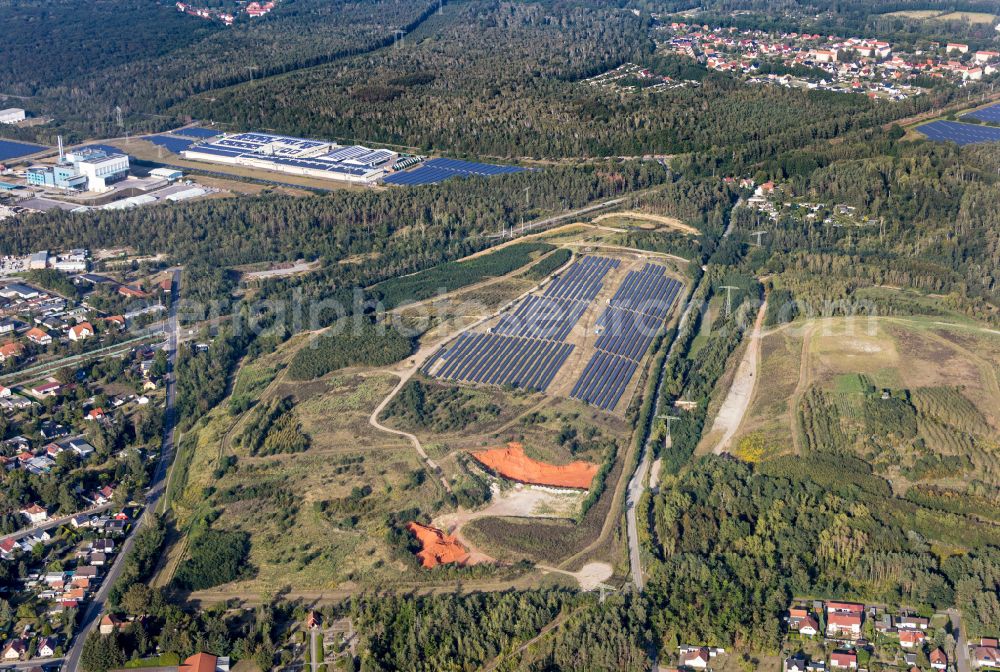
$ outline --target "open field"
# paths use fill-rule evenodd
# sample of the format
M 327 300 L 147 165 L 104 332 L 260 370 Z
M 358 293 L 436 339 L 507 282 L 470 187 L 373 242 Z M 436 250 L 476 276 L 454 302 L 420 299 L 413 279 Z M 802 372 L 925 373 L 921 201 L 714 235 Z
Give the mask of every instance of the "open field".
M 986 24 L 994 22 L 997 17 L 993 14 L 982 12 L 971 12 L 961 11 L 945 12 L 938 10 L 904 10 L 887 13 L 887 16 L 893 16 L 916 20 L 930 20 L 943 22 L 948 21 L 957 21 L 966 22 L 974 24 Z
M 697 236 L 700 232 L 694 227 L 687 224 L 676 218 L 632 211 L 609 213 L 600 215 L 594 219 L 594 223 L 599 223 L 609 227 L 632 228 L 638 228 L 649 230 L 671 229 Z
M 761 342 L 759 378 L 768 384 L 754 391 L 750 406 L 729 450 L 746 459 L 757 460 L 784 453 L 813 451 L 854 453 L 869 462 L 901 492 L 915 483 L 962 488 L 971 479 L 1000 484 L 1000 333 L 968 323 L 920 318 L 845 319 L 837 318 L 798 322 L 766 333 Z

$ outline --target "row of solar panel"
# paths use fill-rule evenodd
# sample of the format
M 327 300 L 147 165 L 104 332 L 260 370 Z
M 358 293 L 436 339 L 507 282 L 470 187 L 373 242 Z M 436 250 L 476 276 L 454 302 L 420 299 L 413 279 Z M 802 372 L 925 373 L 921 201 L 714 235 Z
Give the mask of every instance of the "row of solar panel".
M 647 349 L 662 325 L 662 319 L 651 316 L 611 307 L 601 315 L 602 330 L 595 343 L 595 348 L 636 360 L 640 359 Z
M 666 269 L 660 265 L 648 264 L 639 271 L 630 272 L 617 290 L 608 307 L 599 318 L 597 323 L 602 330 L 595 343 L 596 350 L 571 392 L 572 397 L 591 403 L 605 410 L 611 410 L 617 405 L 641 359 L 660 329 L 681 288 L 681 283 L 665 276 Z
M 621 397 L 638 366 L 636 361 L 604 352 L 598 351 L 591 358 L 571 392 L 571 397 L 587 402 L 607 411 L 613 410 Z
M 1000 141 L 1000 128 L 942 120 L 938 120 L 916 127 L 919 131 L 929 139 L 933 141 L 954 142 L 961 146 L 972 144 Z
M 640 271 L 628 274 L 610 301 L 609 305 L 656 317 L 662 318 L 666 316 L 680 287 L 680 283 L 666 276 L 666 269 L 660 265 L 648 264 Z
M 186 128 L 181 128 L 171 131 L 172 134 L 177 135 L 201 139 L 213 138 L 222 134 L 220 131 L 197 127 L 190 127 Z
M 604 276 L 619 265 L 618 260 L 605 257 L 593 256 L 586 256 L 577 261 L 564 273 L 551 282 L 545 290 L 544 295 L 553 298 L 569 298 L 588 302 L 594 299 L 600 291 Z
M 48 148 L 43 146 L 0 139 L 0 161 L 5 160 L 12 159 L 36 153 Z
M 439 359 L 445 360 L 436 376 L 462 381 L 496 385 L 510 385 L 530 389 L 545 391 L 573 349 L 572 344 L 491 334 L 466 334 L 461 335 L 454 344 L 442 352 Z
M 385 178 L 384 183 L 408 186 L 416 186 L 436 183 L 452 177 L 489 176 L 521 172 L 522 168 L 514 166 L 506 166 L 462 161 L 453 159 L 438 158 L 429 160 L 413 171 L 395 173 Z
M 969 113 L 964 116 L 983 121 L 998 123 L 1000 123 L 1000 104 L 994 104 L 979 110 Z
M 492 333 L 505 335 L 563 341 L 581 317 L 587 306 L 586 302 L 569 299 L 557 299 L 530 295 L 523 300 L 512 314 L 507 315 L 492 329 Z
M 144 139 L 156 145 L 163 147 L 169 151 L 178 154 L 182 151 L 186 150 L 194 144 L 194 141 L 181 138 L 154 135 L 152 136 L 146 136 Z
M 488 176 L 520 172 L 524 169 L 516 166 L 499 165 L 465 161 L 445 158 L 435 158 L 426 162 L 425 166 L 433 168 L 447 170 L 466 175 L 475 175 Z

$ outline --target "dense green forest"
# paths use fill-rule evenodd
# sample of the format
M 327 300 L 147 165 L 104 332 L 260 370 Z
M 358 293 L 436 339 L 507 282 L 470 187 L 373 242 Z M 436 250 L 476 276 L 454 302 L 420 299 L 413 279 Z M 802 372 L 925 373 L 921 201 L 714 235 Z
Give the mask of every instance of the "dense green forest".
M 594 8 L 571 2 L 502 3 L 474 1 L 452 5 L 442 16 L 434 16 L 399 47 L 194 98 L 179 108 L 183 113 L 202 118 L 226 119 L 243 128 L 268 127 L 325 137 L 372 140 L 421 148 L 443 148 L 476 156 L 575 157 L 709 151 L 722 165 L 745 166 L 819 138 L 832 138 L 852 129 L 874 126 L 927 109 L 949 93 L 945 91 L 889 105 L 836 93 L 747 86 L 729 75 L 707 73 L 698 87 L 623 96 L 583 84 L 578 80 L 628 61 L 657 63 L 643 17 L 613 8 Z
M 315 337 L 295 354 L 288 368 L 289 377 L 295 380 L 309 380 L 347 366 L 386 366 L 399 361 L 409 355 L 413 349 L 412 340 L 390 326 L 373 323 L 364 318 L 356 319 L 345 318 L 331 326 L 329 331 Z
M 24 107 L 38 116 L 53 116 L 71 139 L 122 134 L 115 124 L 115 105 L 121 106 L 128 130 L 158 130 L 179 119 L 157 115 L 191 94 L 309 66 L 391 44 L 398 29 L 407 31 L 436 9 L 438 2 L 397 2 L 393 0 L 294 0 L 264 18 L 251 21 L 244 16 L 232 27 L 181 14 L 170 1 L 161 3 L 144 0 L 104 0 L 83 4 L 62 0 L 17 0 L 0 15 L 0 61 L 6 66 L 0 74 L 0 92 L 26 96 Z M 55 132 L 44 127 L 37 131 L 40 138 L 53 142 Z

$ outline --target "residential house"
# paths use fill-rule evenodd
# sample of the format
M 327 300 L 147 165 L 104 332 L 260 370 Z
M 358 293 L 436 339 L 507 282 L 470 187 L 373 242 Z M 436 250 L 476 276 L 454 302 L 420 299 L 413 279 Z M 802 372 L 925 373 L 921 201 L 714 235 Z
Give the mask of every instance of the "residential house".
M 88 527 L 90 526 L 90 518 L 86 515 L 80 514 L 72 517 L 70 522 L 73 527 L 78 529 Z
M 16 551 L 20 546 L 14 538 L 8 538 L 6 539 L 0 540 L 0 557 L 4 560 L 9 560 L 13 559 Z
M 921 646 L 926 638 L 926 633 L 920 630 L 899 629 L 900 645 L 904 648 L 912 648 Z
M 88 565 L 79 567 L 74 572 L 74 578 L 78 577 L 90 579 L 97 579 L 100 575 L 100 570 L 97 566 Z
M 89 410 L 83 418 L 87 421 L 94 421 L 103 420 L 106 415 L 103 408 L 94 408 Z
M 9 398 L 13 396 L 13 392 L 10 388 L 0 385 L 0 398 Z
M 102 552 L 94 552 L 89 555 L 88 560 L 89 564 L 96 567 L 101 567 L 106 565 L 107 561 L 107 555 Z
M 3 650 L 2 655 L 3 660 L 8 661 L 15 661 L 20 659 L 27 651 L 27 643 L 22 639 L 14 639 L 7 643 Z
M 112 634 L 121 628 L 124 624 L 122 620 L 113 614 L 109 613 L 103 616 L 99 625 L 99 634 L 106 635 Z
M 95 451 L 94 447 L 82 439 L 79 438 L 68 441 L 69 448 L 82 458 L 88 458 Z
M 97 539 L 92 541 L 90 545 L 91 550 L 104 553 L 112 553 L 115 548 L 115 542 L 110 539 Z
M 95 491 L 90 496 L 91 501 L 96 505 L 102 505 L 110 502 L 114 494 L 114 489 L 110 486 L 105 486 Z
M 972 649 L 972 661 L 975 666 L 980 667 L 995 667 L 1000 666 L 1000 648 L 993 646 L 979 646 Z
M 228 657 L 220 657 L 206 653 L 198 653 L 188 658 L 177 668 L 179 672 L 230 672 L 230 662 Z
M 71 341 L 81 341 L 92 336 L 96 333 L 93 325 L 89 322 L 85 321 L 75 325 L 69 329 L 68 336 Z
M 682 650 L 680 656 L 679 663 L 681 667 L 685 667 L 693 669 L 707 669 L 710 658 L 710 654 L 707 647 L 691 647 Z
M 39 640 L 36 655 L 43 658 L 49 658 L 55 655 L 57 644 L 54 638 L 50 637 L 44 637 Z
M 47 510 L 39 505 L 35 503 L 21 510 L 21 514 L 27 517 L 30 522 L 34 524 L 38 524 L 47 520 L 48 518 Z
M 807 661 L 802 654 L 798 654 L 785 659 L 783 665 L 783 672 L 806 672 Z
M 118 287 L 118 293 L 123 296 L 131 298 L 145 298 L 149 296 L 145 291 L 128 285 L 122 285 Z
M 115 315 L 104 318 L 104 320 L 107 324 L 112 325 L 116 327 L 120 330 L 124 330 L 126 327 L 126 321 L 123 315 Z
M 52 337 L 44 330 L 38 327 L 34 327 L 26 333 L 26 338 L 37 345 L 46 346 L 52 343 Z
M 898 616 L 896 619 L 896 626 L 901 629 L 922 630 L 927 630 L 929 623 L 929 619 L 920 617 L 906 616 Z
M 20 343 L 13 341 L 0 345 L 0 363 L 23 356 L 24 352 L 24 346 Z M 3 388 L 9 390 L 8 388 Z
M 862 618 L 861 614 L 854 614 L 835 612 L 828 614 L 827 621 L 827 636 L 854 639 L 859 638 L 861 634 Z
M 857 656 L 855 652 L 849 651 L 838 650 L 831 653 L 830 658 L 830 667 L 837 669 L 857 669 Z
M 929 653 L 929 660 L 932 668 L 938 670 L 946 670 L 948 666 L 948 658 L 942 649 L 938 648 Z

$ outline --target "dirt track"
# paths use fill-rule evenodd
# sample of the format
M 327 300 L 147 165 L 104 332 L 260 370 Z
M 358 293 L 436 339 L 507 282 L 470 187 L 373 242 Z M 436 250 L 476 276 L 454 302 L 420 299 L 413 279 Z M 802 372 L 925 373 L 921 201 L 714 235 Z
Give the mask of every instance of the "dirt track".
M 604 214 L 597 217 L 593 220 L 596 222 L 616 217 L 643 219 L 665 225 L 666 226 L 693 235 L 699 235 L 700 231 L 694 227 L 684 223 L 678 219 L 674 218 L 634 211 L 625 211 Z
M 735 378 L 726 398 L 719 410 L 709 434 L 714 435 L 721 431 L 722 435 L 712 452 L 719 454 L 728 451 L 731 441 L 739 428 L 748 409 L 757 383 L 760 355 L 761 332 L 767 304 L 766 300 L 759 310 L 747 348 L 737 370 Z

